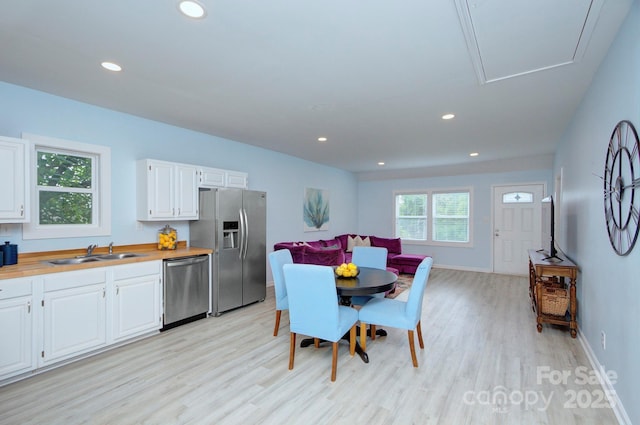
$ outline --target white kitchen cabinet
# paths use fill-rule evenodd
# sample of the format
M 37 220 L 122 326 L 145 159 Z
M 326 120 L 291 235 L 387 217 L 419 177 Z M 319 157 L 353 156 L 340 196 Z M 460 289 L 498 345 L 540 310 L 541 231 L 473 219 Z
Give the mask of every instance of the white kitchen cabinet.
M 248 173 L 236 171 L 204 167 L 200 167 L 198 171 L 199 175 L 199 187 L 225 187 L 247 189 L 248 187 Z
M 247 189 L 248 187 L 248 174 L 244 172 L 234 171 L 226 171 L 226 187 L 234 188 Z
M 23 223 L 29 221 L 29 142 L 25 140 L 5 137 L 0 137 L 0 170 L 2 170 L 2 177 L 0 180 L 0 223 Z
M 162 302 L 162 261 L 150 261 L 141 263 L 130 264 L 113 267 L 113 283 L 112 287 L 113 301 L 112 328 L 113 342 L 117 342 L 162 328 L 162 318 L 161 314 Z
M 33 316 L 32 281 L 27 278 L 0 280 L 0 380 L 30 371 L 34 368 L 33 343 Z
M 176 166 L 176 193 L 175 200 L 177 217 L 181 219 L 198 219 L 198 177 L 197 168 L 194 166 L 180 164 Z
M 44 294 L 42 303 L 43 315 L 43 349 L 40 356 L 39 364 L 43 366 L 106 346 L 106 323 L 107 269 L 103 268 L 49 274 L 44 277 Z
M 137 219 L 141 221 L 166 220 L 189 220 L 198 218 L 198 170 L 196 166 L 156 160 L 145 159 L 137 161 Z
M 199 187 L 224 187 L 226 183 L 226 171 L 222 169 L 203 167 L 199 167 Z

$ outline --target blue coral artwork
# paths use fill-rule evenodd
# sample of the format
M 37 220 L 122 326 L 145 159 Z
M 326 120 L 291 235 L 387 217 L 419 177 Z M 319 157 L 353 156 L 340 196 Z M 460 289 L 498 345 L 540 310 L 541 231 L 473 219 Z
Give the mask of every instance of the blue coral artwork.
M 327 190 L 311 188 L 305 188 L 305 192 L 303 208 L 303 215 L 304 231 L 307 232 L 328 230 L 330 218 L 329 193 Z

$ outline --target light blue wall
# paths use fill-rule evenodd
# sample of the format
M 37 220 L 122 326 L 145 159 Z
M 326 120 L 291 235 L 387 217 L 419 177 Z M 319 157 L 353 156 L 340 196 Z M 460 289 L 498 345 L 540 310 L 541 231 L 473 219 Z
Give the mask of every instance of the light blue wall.
M 565 224 L 561 230 L 561 248 L 581 267 L 578 285 L 579 327 L 600 364 L 608 371 L 616 371 L 618 378 L 615 388 L 632 423 L 640 423 L 640 406 L 637 402 L 640 377 L 640 248 L 639 244 L 626 258 L 616 255 L 610 245 L 605 225 L 603 199 L 603 182 L 597 176 L 602 176 L 608 143 L 613 129 L 619 120 L 630 120 L 640 131 L 640 3 L 636 1 L 593 81 L 560 146 L 556 157 L 555 174 L 563 173 L 561 219 Z M 602 349 L 600 339 L 601 331 L 606 331 L 606 350 Z
M 95 242 L 104 247 L 112 240 L 117 245 L 155 242 L 157 229 L 165 222 L 146 223 L 140 231 L 136 225 L 135 161 L 144 157 L 249 172 L 249 189 L 268 192 L 267 229 L 267 245 L 269 249 L 278 241 L 305 240 L 349 232 L 356 227 L 356 215 L 352 206 L 337 199 L 356 199 L 357 185 L 353 174 L 271 151 L 93 106 L 21 87 L 0 82 L 0 135 L 19 138 L 23 132 L 75 141 L 110 146 L 112 156 L 112 236 L 104 237 L 33 240 L 22 240 L 22 225 L 8 225 L 9 236 L 0 237 L 18 244 L 20 253 L 60 249 L 81 248 Z M 302 202 L 305 187 L 328 189 L 332 200 L 330 230 L 323 232 L 303 233 Z M 173 222 L 181 240 L 188 240 L 188 222 Z
M 434 257 L 434 264 L 447 267 L 483 271 L 492 271 L 492 186 L 506 184 L 545 183 L 548 190 L 551 186 L 551 170 L 532 171 L 492 174 L 482 174 L 414 179 L 360 182 L 358 193 L 358 233 L 364 235 L 377 235 L 383 237 L 393 237 L 394 191 L 468 188 L 472 189 L 473 247 L 461 248 L 425 245 L 412 245 L 403 241 L 403 252 L 430 255 Z M 523 275 L 528 271 L 523 270 Z
M 343 233 L 375 234 L 382 236 L 392 236 L 393 190 L 474 186 L 474 247 L 463 249 L 404 245 L 405 252 L 433 254 L 439 264 L 468 269 L 489 270 L 491 262 L 490 247 L 491 184 L 495 184 L 548 181 L 549 171 L 481 175 L 358 183 L 351 173 L 302 160 L 275 152 L 82 103 L 17 86 L 0 82 L 0 135 L 19 138 L 23 132 L 112 147 L 112 235 L 105 237 L 23 240 L 21 225 L 8 225 L 9 235 L 0 237 L 18 244 L 21 253 L 60 249 L 81 248 L 95 242 L 104 247 L 112 240 L 117 245 L 155 242 L 157 229 L 165 222 L 144 223 L 141 230 L 136 223 L 135 160 L 143 158 L 150 158 L 202 165 L 248 172 L 250 189 L 266 191 L 268 195 L 267 228 L 267 247 L 281 241 L 324 239 Z M 329 189 L 331 201 L 331 221 L 329 231 L 303 233 L 301 215 L 304 187 Z M 180 240 L 188 240 L 188 221 L 170 223 L 178 229 Z

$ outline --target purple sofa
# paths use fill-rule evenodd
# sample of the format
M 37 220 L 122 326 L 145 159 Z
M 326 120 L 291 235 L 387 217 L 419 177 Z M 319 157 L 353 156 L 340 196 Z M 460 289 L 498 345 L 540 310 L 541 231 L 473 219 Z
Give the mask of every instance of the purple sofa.
M 349 243 L 349 237 L 356 237 L 357 235 L 343 234 L 328 240 L 323 240 L 300 242 L 282 242 L 274 244 L 274 250 L 285 249 L 289 249 L 292 255 L 294 263 L 300 263 L 326 265 L 332 266 L 351 261 L 352 253 L 348 251 Z M 398 273 L 404 273 L 415 274 L 417 268 L 421 261 L 428 256 L 423 255 L 407 254 L 402 254 L 401 238 L 392 239 L 369 236 L 370 246 L 383 247 L 388 249 L 387 268 L 391 271 Z M 359 236 L 364 239 L 366 236 Z

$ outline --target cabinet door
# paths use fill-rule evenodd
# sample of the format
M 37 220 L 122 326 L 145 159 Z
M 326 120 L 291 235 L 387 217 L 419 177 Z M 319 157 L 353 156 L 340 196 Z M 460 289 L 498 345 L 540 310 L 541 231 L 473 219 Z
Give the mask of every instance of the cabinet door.
M 74 356 L 106 345 L 106 282 L 96 283 L 53 291 L 44 292 L 44 349 L 41 355 L 43 365 Z
M 175 168 L 172 164 L 160 162 L 150 162 L 148 168 L 148 186 L 149 214 L 151 218 L 173 218 L 175 214 L 175 205 L 174 201 L 175 191 Z
M 175 195 L 176 205 L 175 216 L 181 219 L 198 219 L 198 175 L 197 168 L 193 166 L 183 165 L 176 165 L 176 186 Z
M 161 310 L 161 265 L 159 261 L 140 264 L 121 266 L 115 268 L 114 273 L 113 332 L 113 337 L 115 342 L 160 329 L 162 325 Z
M 0 300 L 0 380 L 12 376 L 31 370 L 33 368 L 32 355 L 32 296 L 26 296 Z
M 226 187 L 235 188 L 248 189 L 248 174 L 243 172 L 233 171 L 226 171 Z
M 199 183 L 200 187 L 225 187 L 225 178 L 226 174 L 225 170 L 213 168 L 201 168 L 199 172 L 200 174 Z
M 2 178 L 0 178 L 0 223 L 19 223 L 28 221 L 28 196 L 27 192 L 29 187 L 28 158 L 29 153 L 27 141 L 19 139 L 0 137 L 0 170 L 2 170 Z

